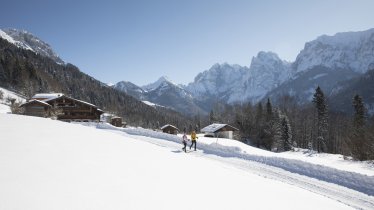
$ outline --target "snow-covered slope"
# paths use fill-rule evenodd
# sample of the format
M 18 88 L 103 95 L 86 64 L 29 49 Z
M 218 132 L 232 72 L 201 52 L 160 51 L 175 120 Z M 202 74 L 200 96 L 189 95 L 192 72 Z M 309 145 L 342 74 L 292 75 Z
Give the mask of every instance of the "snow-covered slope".
M 145 91 L 140 87 L 130 82 L 126 81 L 121 81 L 111 86 L 113 87 L 113 88 L 126 93 L 140 100 L 144 99 L 144 97 Z
M 12 29 L 0 29 L 0 37 L 17 46 L 34 52 L 43 56 L 48 57 L 55 61 L 56 63 L 60 64 L 64 64 L 64 62 L 53 50 L 50 46 L 50 45 L 40 39 L 34 35 L 24 30 Z
M 1 93 L 2 97 L 0 97 L 0 113 L 11 113 L 10 104 L 11 106 L 11 101 L 14 100 L 14 102 L 21 103 L 25 102 L 26 101 L 26 97 L 12 91 L 6 90 L 8 89 L 2 88 L 0 86 L 0 95 Z
M 302 72 L 316 66 L 323 66 L 332 69 L 341 69 L 352 70 L 359 73 L 364 73 L 370 69 L 374 69 L 374 29 L 370 29 L 370 30 L 358 32 L 350 32 L 338 33 L 333 36 L 322 35 L 315 40 L 306 43 L 304 48 L 297 57 L 295 62 L 293 64 L 296 72 Z
M 0 114 L 0 186 L 0 204 L 2 209 L 177 209 L 308 209 L 347 209 L 358 208 L 369 209 L 374 205 L 373 197 L 330 183 L 309 178 L 259 163 L 222 156 L 222 151 L 235 152 L 234 147 L 220 146 L 216 144 L 197 145 L 205 148 L 195 153 L 181 153 L 180 143 L 165 140 L 169 138 L 180 142 L 180 137 L 159 133 L 162 138 L 140 136 L 141 129 L 112 130 L 112 131 L 40 118 Z M 352 173 L 355 178 L 359 177 L 357 184 L 362 181 L 370 185 L 370 176 L 365 182 L 359 175 Z M 337 195 L 348 195 L 341 198 Z M 191 203 L 186 202 L 192 197 Z M 110 128 L 105 125 L 100 128 Z M 131 135 L 132 130 L 137 135 Z M 325 170 L 326 173 L 334 170 Z

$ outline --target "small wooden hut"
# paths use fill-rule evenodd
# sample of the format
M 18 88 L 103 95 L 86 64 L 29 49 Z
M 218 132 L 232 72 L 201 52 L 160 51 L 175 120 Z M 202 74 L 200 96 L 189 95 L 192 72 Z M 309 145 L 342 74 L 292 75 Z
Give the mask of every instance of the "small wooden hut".
M 124 125 L 124 124 L 121 117 L 115 116 L 111 118 L 110 124 L 117 127 L 123 127 Z
M 176 127 L 172 125 L 168 124 L 163 126 L 162 125 L 161 129 L 164 133 L 175 134 L 175 136 L 178 132 L 180 130 Z

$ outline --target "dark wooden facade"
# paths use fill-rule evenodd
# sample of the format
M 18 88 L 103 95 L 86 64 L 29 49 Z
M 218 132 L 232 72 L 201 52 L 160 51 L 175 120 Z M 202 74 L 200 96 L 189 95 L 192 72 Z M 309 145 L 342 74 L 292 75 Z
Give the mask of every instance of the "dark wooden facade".
M 52 105 L 52 107 L 60 109 L 61 114 L 57 115 L 57 119 L 65 121 L 98 121 L 100 120 L 100 116 L 103 112 L 94 105 L 86 102 L 75 99 L 66 96 L 62 96 L 48 101 L 46 102 Z
M 51 105 L 45 102 L 37 100 L 32 100 L 28 102 L 21 105 L 25 110 L 24 111 L 25 114 L 31 116 L 46 117 L 50 116 L 51 112 Z
M 103 112 L 102 110 L 98 109 L 95 105 L 63 95 L 58 97 L 50 99 L 47 99 L 43 101 L 36 100 L 32 100 L 20 106 L 25 107 L 25 114 L 28 115 L 46 117 L 51 116 L 51 114 L 55 114 L 58 120 L 67 121 L 100 121 L 100 116 Z M 42 106 L 39 104 L 43 104 L 49 107 L 48 109 L 45 108 L 43 114 L 43 110 L 39 107 L 35 107 L 35 104 L 38 104 L 38 106 Z M 36 101 L 40 103 L 38 103 L 31 101 Z
M 124 124 L 121 117 L 113 117 L 112 116 L 111 121 L 110 123 L 114 126 L 119 127 L 123 127 L 124 125 Z

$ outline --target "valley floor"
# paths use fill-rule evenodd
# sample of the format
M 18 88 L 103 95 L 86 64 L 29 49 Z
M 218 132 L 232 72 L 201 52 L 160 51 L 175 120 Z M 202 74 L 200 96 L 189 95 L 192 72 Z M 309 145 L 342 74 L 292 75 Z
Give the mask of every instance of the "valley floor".
M 250 147 L 239 142 L 222 139 L 211 139 L 202 137 L 198 138 L 198 151 L 185 153 L 181 151 L 180 137 L 138 128 L 117 129 L 106 124 L 89 124 L 85 125 L 66 123 L 47 119 L 7 114 L 0 114 L 0 209 L 353 209 L 374 209 L 374 183 L 373 168 L 368 164 L 357 164 L 341 160 L 334 160 L 331 156 L 324 162 L 320 157 L 307 161 L 299 155 L 291 154 L 276 154 Z M 315 164 L 317 160 L 326 164 Z

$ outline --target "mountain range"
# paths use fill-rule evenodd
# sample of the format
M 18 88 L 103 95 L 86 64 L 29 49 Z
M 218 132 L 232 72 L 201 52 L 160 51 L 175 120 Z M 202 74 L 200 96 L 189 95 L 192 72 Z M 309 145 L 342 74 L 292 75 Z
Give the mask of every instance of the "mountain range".
M 110 87 L 132 96 L 138 100 L 164 107 L 168 107 L 185 114 L 207 114 L 216 103 L 230 104 L 247 102 L 256 103 L 269 98 L 276 103 L 278 98 L 284 95 L 294 96 L 300 104 L 310 102 L 316 86 L 320 86 L 327 96 L 332 99 L 338 97 L 342 104 L 351 104 L 352 95 L 346 95 L 341 91 L 359 92 L 368 97 L 364 99 L 369 107 L 374 105 L 372 94 L 366 94 L 366 89 L 356 91 L 353 87 L 358 78 L 365 77 L 368 70 L 374 69 L 374 29 L 364 31 L 338 33 L 332 36 L 323 35 L 312 41 L 306 43 L 304 47 L 297 56 L 295 62 L 288 62 L 280 58 L 276 53 L 262 51 L 253 57 L 249 66 L 232 65 L 227 63 L 215 64 L 209 69 L 198 74 L 192 82 L 186 85 L 177 84 L 164 76 L 160 77 L 156 82 L 140 87 L 128 81 L 121 81 Z M 59 64 L 65 64 L 52 49 L 49 45 L 28 32 L 14 29 L 0 30 L 1 37 L 20 48 L 26 49 L 51 59 Z M 347 107 L 333 105 L 338 110 L 347 110 Z
M 331 98 L 343 91 L 343 87 L 349 86 L 355 78 L 361 77 L 369 70 L 374 68 L 374 28 L 366 31 L 338 33 L 332 36 L 323 35 L 312 41 L 306 43 L 294 62 L 288 62 L 282 59 L 275 53 L 262 51 L 253 57 L 249 66 L 231 65 L 226 63 L 213 65 L 210 69 L 198 74 L 193 81 L 187 85 L 178 85 L 163 77 L 151 85 L 153 90 L 163 86 L 157 91 L 146 90 L 148 86 L 140 87 L 133 84 L 129 86 L 125 85 L 126 82 L 119 82 L 113 87 L 119 90 L 127 92 L 140 100 L 146 100 L 173 108 L 184 113 L 194 111 L 196 107 L 200 107 L 203 114 L 210 111 L 213 104 L 218 102 L 231 104 L 236 103 L 249 102 L 256 103 L 270 98 L 276 102 L 282 95 L 289 95 L 295 97 L 301 105 L 310 102 L 316 87 L 320 86 L 327 96 Z M 368 106 L 374 105 L 374 101 L 369 96 L 367 100 Z M 345 103 L 350 105 L 351 95 L 345 98 Z M 188 98 L 188 107 L 195 107 L 192 109 L 186 109 L 184 105 Z M 130 90 L 137 90 L 136 94 L 132 94 Z M 344 111 L 346 108 L 336 108 Z

